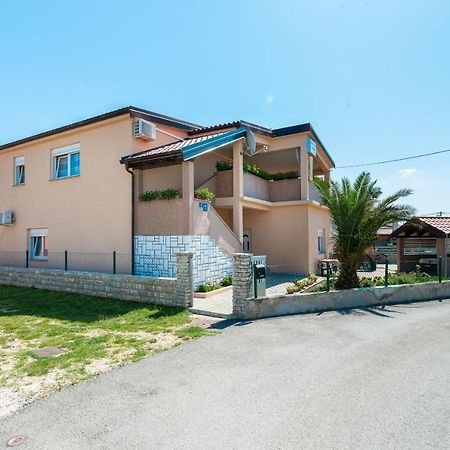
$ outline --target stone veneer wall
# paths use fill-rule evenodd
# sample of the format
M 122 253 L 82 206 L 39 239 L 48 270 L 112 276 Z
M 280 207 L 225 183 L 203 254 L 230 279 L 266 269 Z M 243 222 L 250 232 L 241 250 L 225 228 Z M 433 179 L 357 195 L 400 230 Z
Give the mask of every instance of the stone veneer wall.
M 233 266 L 234 270 L 233 277 L 233 315 L 240 318 L 245 317 L 246 313 L 247 301 L 251 296 L 252 276 L 253 276 L 252 263 L 253 254 L 239 253 L 233 254 Z
M 232 257 L 225 253 L 222 249 L 210 236 L 204 235 L 187 235 L 169 236 L 155 235 L 151 236 L 137 235 L 135 238 L 135 274 L 145 276 L 168 277 L 173 277 L 175 270 L 175 252 L 191 252 L 194 254 L 193 263 L 193 281 L 195 287 L 203 283 L 218 283 L 224 276 L 233 274 L 233 268 Z
M 193 294 L 192 269 L 192 253 L 181 253 L 176 255 L 177 261 L 177 278 L 150 278 L 127 275 L 117 275 L 89 272 L 66 271 L 62 270 L 23 268 L 0 266 L 0 284 L 82 294 L 102 297 L 172 306 L 188 307 L 192 306 Z

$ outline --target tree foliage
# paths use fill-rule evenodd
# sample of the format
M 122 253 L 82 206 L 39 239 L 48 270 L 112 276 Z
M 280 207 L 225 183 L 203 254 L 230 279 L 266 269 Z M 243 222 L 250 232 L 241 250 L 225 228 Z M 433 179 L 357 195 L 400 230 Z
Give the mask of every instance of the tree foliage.
M 322 203 L 329 208 L 334 227 L 335 237 L 335 253 L 341 264 L 341 270 L 335 286 L 339 288 L 350 288 L 359 286 L 359 280 L 357 274 L 357 270 L 366 252 L 376 241 L 378 228 L 394 222 L 408 220 L 414 215 L 414 210 L 411 206 L 396 203 L 401 199 L 412 194 L 412 189 L 402 189 L 393 194 L 381 199 L 382 191 L 372 179 L 369 173 L 363 171 L 352 184 L 347 178 L 343 178 L 341 182 L 335 181 L 328 183 L 320 179 L 314 181 L 319 190 Z

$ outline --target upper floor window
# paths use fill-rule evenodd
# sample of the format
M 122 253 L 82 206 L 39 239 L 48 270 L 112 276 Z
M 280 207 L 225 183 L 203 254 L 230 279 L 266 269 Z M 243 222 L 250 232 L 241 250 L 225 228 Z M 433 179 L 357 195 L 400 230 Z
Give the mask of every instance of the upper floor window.
M 14 184 L 17 185 L 21 185 L 25 184 L 25 158 L 26 157 L 22 156 L 20 157 L 16 157 L 14 160 Z
M 323 229 L 319 229 L 318 232 L 318 253 L 321 254 L 325 253 L 325 246 L 324 235 L 324 231 Z
M 29 232 L 29 254 L 31 259 L 38 260 L 48 260 L 48 229 L 31 229 Z
M 80 175 L 80 145 L 78 144 L 71 145 L 55 149 L 52 150 L 52 166 L 53 174 L 52 178 L 55 179 L 70 177 Z

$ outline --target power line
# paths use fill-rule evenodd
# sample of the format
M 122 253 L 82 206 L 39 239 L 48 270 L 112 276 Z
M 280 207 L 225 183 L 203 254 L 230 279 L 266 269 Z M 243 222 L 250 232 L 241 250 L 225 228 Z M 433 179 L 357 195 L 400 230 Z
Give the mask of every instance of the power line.
M 334 169 L 337 169 L 351 168 L 360 167 L 378 165 L 385 164 L 402 161 L 420 158 L 439 154 L 450 152 L 450 149 L 445 149 L 447 150 L 444 150 L 433 152 L 406 157 L 395 159 L 369 163 L 352 165 L 343 166 L 339 166 Z

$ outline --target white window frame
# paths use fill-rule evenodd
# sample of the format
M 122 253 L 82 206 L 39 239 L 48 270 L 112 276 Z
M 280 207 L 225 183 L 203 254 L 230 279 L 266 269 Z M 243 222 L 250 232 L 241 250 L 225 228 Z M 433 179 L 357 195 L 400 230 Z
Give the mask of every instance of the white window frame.
M 318 250 L 318 255 L 325 254 L 325 233 L 324 229 L 318 229 L 317 236 Z
M 71 155 L 76 154 L 76 153 L 80 154 L 80 143 L 75 144 L 53 149 L 51 154 L 52 162 L 52 179 L 55 180 L 68 178 L 75 177 L 79 176 L 81 172 L 81 165 L 78 174 L 71 174 Z M 62 157 L 67 157 L 67 175 L 63 176 L 57 176 L 58 170 L 58 163 Z
M 29 237 L 28 241 L 29 241 L 28 247 L 29 251 L 29 256 L 30 260 L 48 260 L 48 229 L 29 229 Z M 47 248 L 47 254 L 40 255 L 36 255 L 34 251 L 34 245 L 35 238 L 42 238 L 44 241 L 44 254 L 45 252 L 45 248 Z
M 25 183 L 25 156 L 22 156 L 14 158 L 14 184 L 15 186 L 24 185 Z M 21 177 L 18 177 L 17 169 L 22 166 L 22 170 L 23 182 L 19 182 L 20 178 Z

